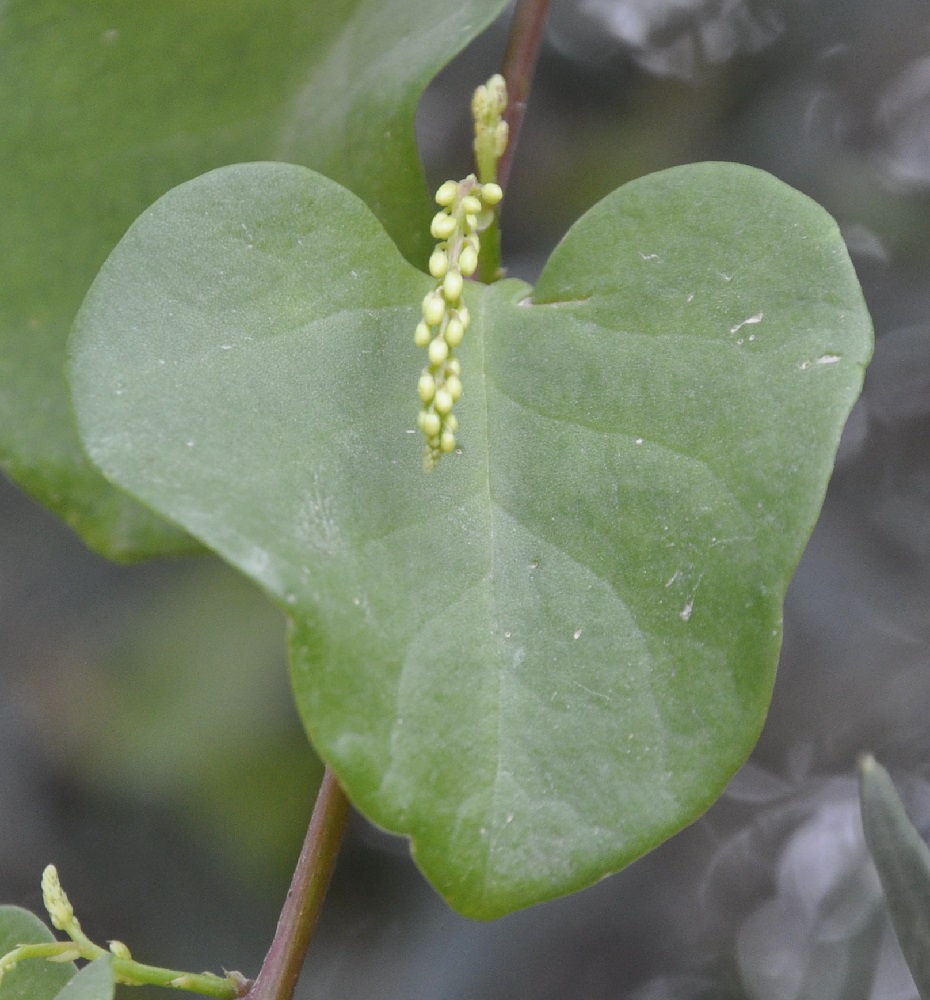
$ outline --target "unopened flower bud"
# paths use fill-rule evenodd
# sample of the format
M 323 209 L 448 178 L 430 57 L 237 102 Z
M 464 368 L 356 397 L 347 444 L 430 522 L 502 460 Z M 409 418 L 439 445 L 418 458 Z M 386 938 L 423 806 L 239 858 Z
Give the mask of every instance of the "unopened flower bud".
M 423 410 L 419 413 L 417 422 L 419 428 L 427 438 L 432 438 L 440 433 L 441 423 L 441 418 L 437 413 Z
M 433 251 L 429 261 L 428 267 L 431 275 L 435 278 L 440 279 L 444 277 L 448 270 L 449 265 L 448 256 L 445 251 L 438 248 Z
M 453 316 L 448 321 L 445 331 L 445 339 L 449 347 L 454 349 L 460 345 L 464 336 L 464 327 L 459 319 Z
M 488 206 L 493 206 L 499 204 L 503 197 L 503 191 L 499 184 L 493 183 L 487 183 L 482 186 L 481 191 L 481 200 Z
M 458 192 L 458 184 L 454 181 L 449 180 L 443 183 L 436 192 L 435 199 L 436 203 L 443 207 L 449 207 L 454 201 Z
M 437 326 L 441 321 L 445 313 L 445 301 L 442 295 L 436 291 L 432 291 L 426 296 L 423 302 L 423 317 L 426 323 L 430 326 Z
M 418 394 L 421 400 L 424 404 L 428 404 L 433 399 L 436 389 L 435 380 L 432 374 L 428 372 L 423 372 L 418 381 Z
M 443 294 L 446 300 L 450 302 L 454 302 L 459 299 L 462 293 L 464 285 L 464 280 L 461 273 L 455 269 L 445 274 L 442 288 Z
M 474 215 L 478 214 L 482 209 L 481 201 L 473 195 L 467 195 L 462 199 L 461 206 L 464 212 Z
M 506 121 L 502 121 L 497 124 L 494 135 L 495 145 L 495 153 L 498 159 L 503 156 L 508 142 L 509 134 L 509 128 Z
M 445 340 L 441 338 L 436 338 L 429 343 L 428 353 L 429 361 L 434 367 L 442 364 L 448 356 L 449 348 Z
M 461 397 L 463 389 L 460 379 L 456 376 L 452 376 L 446 379 L 445 387 L 451 397 L 453 402 L 457 402 Z
M 448 414 L 452 410 L 453 404 L 453 399 L 447 389 L 442 388 L 437 390 L 433 404 L 437 413 L 441 416 Z
M 478 260 L 478 256 L 473 247 L 469 243 L 462 248 L 459 257 L 458 265 L 461 273 L 465 276 L 470 276 L 474 274 L 477 268 Z
M 127 960 L 131 960 L 131 953 L 127 946 L 122 942 L 118 940 L 112 940 L 108 942 L 110 951 L 115 957 Z
M 442 210 L 434 216 L 431 225 L 431 233 L 434 238 L 438 240 L 447 240 L 455 231 L 457 224 L 454 218 Z

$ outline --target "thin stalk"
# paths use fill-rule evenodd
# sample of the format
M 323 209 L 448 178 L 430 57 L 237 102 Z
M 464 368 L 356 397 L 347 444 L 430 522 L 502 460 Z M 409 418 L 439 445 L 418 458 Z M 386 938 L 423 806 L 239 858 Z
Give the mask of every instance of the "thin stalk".
M 518 0 L 511 23 L 509 37 L 501 68 L 507 89 L 507 105 L 502 117 L 508 124 L 508 139 L 506 147 L 496 166 L 495 177 L 478 176 L 482 183 L 493 180 L 506 190 L 511 168 L 525 113 L 541 45 L 549 6 L 549 0 Z M 478 277 L 485 283 L 491 283 L 503 276 L 499 211 L 495 211 L 494 219 L 482 235 Z
M 507 146 L 498 164 L 497 183 L 506 190 L 513 158 L 525 115 L 533 78 L 543 38 L 544 29 L 549 7 L 549 0 L 518 0 L 514 13 L 507 46 L 503 59 L 501 71 L 507 85 L 508 103 L 504 116 L 509 128 L 509 138 Z
M 305 840 L 279 920 L 275 935 L 255 983 L 246 995 L 245 1000 L 291 1000 L 335 865 L 349 813 L 349 802 L 333 773 L 327 767 L 321 784 Z

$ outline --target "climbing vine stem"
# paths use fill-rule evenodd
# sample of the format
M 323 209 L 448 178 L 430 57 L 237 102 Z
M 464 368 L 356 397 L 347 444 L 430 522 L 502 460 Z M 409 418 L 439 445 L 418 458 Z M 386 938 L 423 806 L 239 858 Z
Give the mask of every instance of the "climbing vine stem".
M 506 191 L 513 159 L 525 115 L 533 78 L 543 38 L 550 0 L 517 0 L 501 71 L 507 88 L 508 102 L 504 115 L 509 131 L 509 141 L 497 167 L 497 183 Z
M 108 950 L 92 942 L 84 932 L 62 887 L 55 866 L 47 865 L 42 878 L 43 898 L 53 926 L 67 935 L 69 940 L 20 945 L 0 959 L 0 980 L 28 958 L 63 962 L 109 957 L 116 982 L 131 985 L 154 985 L 197 993 L 223 1000 L 292 1000 L 305 955 L 332 876 L 349 813 L 349 802 L 333 773 L 327 767 L 320 787 L 308 830 L 279 920 L 276 932 L 257 979 L 252 983 L 234 971 L 221 976 L 208 973 L 194 974 L 142 964 L 134 960 L 123 942 L 111 941 Z
M 478 119 L 476 114 L 476 163 L 478 178 L 483 183 L 493 181 L 506 191 L 516 146 L 526 109 L 549 8 L 549 0 L 518 0 L 511 23 L 507 47 L 498 79 L 502 80 L 501 88 L 506 97 L 505 105 L 501 110 L 504 143 L 494 162 L 494 176 L 488 175 L 486 162 L 478 148 Z M 483 283 L 491 283 L 503 276 L 499 217 L 496 211 L 483 235 L 478 276 Z
M 327 767 L 320 787 L 310 823 L 285 902 L 280 915 L 275 935 L 258 976 L 243 1000 L 291 1000 L 304 960 L 335 866 L 349 813 L 349 803 L 335 775 Z

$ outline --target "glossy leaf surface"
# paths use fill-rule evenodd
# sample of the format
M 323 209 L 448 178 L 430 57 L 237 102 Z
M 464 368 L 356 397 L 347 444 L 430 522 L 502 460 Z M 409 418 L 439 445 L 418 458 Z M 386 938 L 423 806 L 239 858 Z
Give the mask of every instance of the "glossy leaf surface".
M 817 515 L 841 430 L 871 350 L 871 322 L 833 220 L 810 200 L 757 170 L 719 163 L 677 168 L 630 183 L 594 207 L 558 246 L 534 290 L 516 280 L 466 290 L 473 321 L 461 351 L 466 394 L 456 408 L 464 453 L 423 474 L 415 386 L 423 360 L 411 338 L 430 279 L 405 263 L 365 206 L 343 189 L 304 168 L 255 163 L 215 172 L 174 190 L 142 216 L 107 262 L 81 310 L 73 343 L 72 385 L 85 445 L 106 475 L 199 538 L 266 588 L 292 616 L 291 660 L 296 700 L 312 739 L 364 813 L 390 830 L 411 835 L 420 866 L 449 901 L 466 914 L 487 918 L 585 885 L 633 860 L 696 817 L 710 804 L 753 746 L 767 709 L 779 646 L 783 594 Z
M 430 207 L 416 153 L 413 125 L 418 100 L 429 79 L 502 10 L 503 0 L 192 0 L 179 4 L 153 4 L 139 0 L 11 0 L 0 5 L 0 339 L 0 462 L 12 478 L 63 517 L 96 549 L 120 559 L 190 548 L 190 540 L 107 484 L 86 461 L 79 446 L 62 375 L 66 337 L 78 307 L 97 270 L 135 216 L 171 187 L 220 164 L 259 158 L 299 160 L 327 172 L 365 198 L 401 247 L 411 254 L 424 248 Z
M 76 972 L 74 963 L 54 963 L 39 959 L 29 959 L 18 964 L 13 970 L 6 972 L 0 984 L 0 1000 L 54 1000 L 61 989 Z M 32 912 L 13 906 L 0 906 L 0 956 L 6 955 L 20 944 L 34 944 L 54 941 L 55 937 L 47 925 Z

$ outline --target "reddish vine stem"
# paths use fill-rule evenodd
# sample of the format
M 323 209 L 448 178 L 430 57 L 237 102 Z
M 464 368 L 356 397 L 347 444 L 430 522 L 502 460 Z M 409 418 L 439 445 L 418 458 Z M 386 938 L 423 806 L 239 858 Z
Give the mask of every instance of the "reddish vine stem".
M 243 1000 L 291 1000 L 318 917 L 332 876 L 349 813 L 349 804 L 344 792 L 330 769 L 326 767 L 307 833 L 278 923 L 275 935 L 258 976 Z
M 544 29 L 549 7 L 549 0 L 518 0 L 513 16 L 507 48 L 504 55 L 501 71 L 507 84 L 508 104 L 503 116 L 509 126 L 509 138 L 507 146 L 497 168 L 497 182 L 506 190 L 513 158 L 526 110 L 533 77 L 542 42 Z

